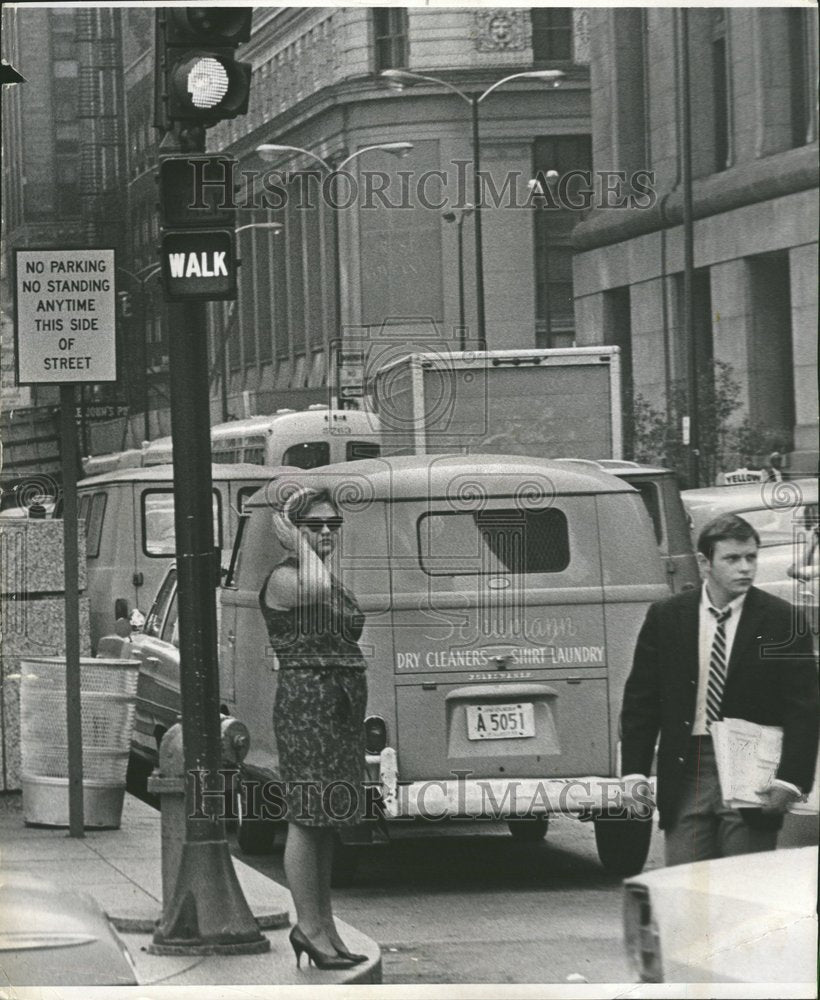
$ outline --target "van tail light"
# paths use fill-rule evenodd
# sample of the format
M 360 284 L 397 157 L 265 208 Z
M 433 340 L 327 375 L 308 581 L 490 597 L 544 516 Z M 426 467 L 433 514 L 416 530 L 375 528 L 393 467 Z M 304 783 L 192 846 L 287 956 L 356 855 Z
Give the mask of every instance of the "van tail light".
M 370 754 L 378 754 L 387 746 L 387 735 L 386 724 L 383 718 L 374 715 L 366 718 L 364 722 L 366 752 Z
M 626 950 L 634 970 L 643 982 L 663 983 L 663 974 L 659 936 L 657 926 L 653 916 L 649 893 L 645 886 L 627 883 L 624 888 L 624 923 Z

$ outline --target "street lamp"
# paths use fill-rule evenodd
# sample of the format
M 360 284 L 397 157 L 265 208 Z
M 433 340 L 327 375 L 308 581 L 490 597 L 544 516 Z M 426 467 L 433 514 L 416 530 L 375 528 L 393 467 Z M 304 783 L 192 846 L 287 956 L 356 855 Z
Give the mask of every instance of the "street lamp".
M 486 349 L 486 330 L 484 292 L 481 198 L 479 114 L 479 104 L 494 91 L 508 82 L 520 79 L 533 79 L 558 85 L 566 74 L 560 70 L 534 70 L 515 73 L 498 80 L 479 94 L 467 93 L 448 81 L 436 77 L 398 69 L 381 70 L 380 77 L 398 89 L 425 82 L 444 87 L 458 96 L 470 106 L 472 133 L 473 178 L 473 200 L 475 208 L 475 254 L 478 338 L 480 349 Z
M 466 339 L 464 291 L 463 240 L 463 225 L 465 218 L 474 212 L 474 205 L 466 205 L 462 207 L 456 207 L 442 212 L 442 217 L 447 223 L 456 223 L 457 241 L 459 313 L 459 338 L 460 350 L 464 351 L 466 347 Z
M 263 144 L 255 148 L 257 153 L 263 161 L 276 162 L 282 153 L 294 153 L 302 155 L 319 164 L 330 175 L 340 172 L 348 163 L 370 151 L 378 151 L 387 152 L 399 158 L 405 157 L 414 148 L 411 142 L 391 142 L 370 145 L 357 150 L 345 157 L 335 166 L 319 155 L 301 147 L 285 144 Z M 336 310 L 340 331 L 340 339 L 343 325 L 342 308 L 349 310 L 348 281 L 347 267 L 340 248 L 340 230 L 338 216 L 336 216 L 334 248 L 334 265 L 337 277 L 336 292 Z

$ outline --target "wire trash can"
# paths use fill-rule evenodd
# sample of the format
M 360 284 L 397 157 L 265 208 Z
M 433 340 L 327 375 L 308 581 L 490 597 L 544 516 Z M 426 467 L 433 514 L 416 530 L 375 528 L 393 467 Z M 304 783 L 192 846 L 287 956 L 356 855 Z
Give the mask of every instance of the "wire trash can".
M 138 660 L 95 658 L 80 658 L 84 828 L 120 828 L 134 716 L 139 668 Z M 69 827 L 69 801 L 68 744 L 66 710 L 66 660 L 59 657 L 21 659 L 20 717 L 21 780 L 23 797 L 23 815 L 26 825 Z

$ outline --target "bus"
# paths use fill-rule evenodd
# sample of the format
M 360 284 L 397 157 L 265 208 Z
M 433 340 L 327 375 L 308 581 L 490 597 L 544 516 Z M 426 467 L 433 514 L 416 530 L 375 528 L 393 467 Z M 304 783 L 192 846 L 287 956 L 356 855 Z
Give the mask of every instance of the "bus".
M 259 415 L 215 425 L 211 428 L 212 462 L 220 464 L 235 464 L 240 463 L 270 466 L 287 466 L 309 469 L 335 463 L 377 457 L 381 452 L 378 418 L 372 412 L 331 410 L 323 404 L 314 404 L 304 411 L 281 409 L 270 415 Z M 84 475 L 93 475 L 124 468 L 149 467 L 172 463 L 172 438 L 167 436 L 143 443 L 142 448 L 83 459 Z

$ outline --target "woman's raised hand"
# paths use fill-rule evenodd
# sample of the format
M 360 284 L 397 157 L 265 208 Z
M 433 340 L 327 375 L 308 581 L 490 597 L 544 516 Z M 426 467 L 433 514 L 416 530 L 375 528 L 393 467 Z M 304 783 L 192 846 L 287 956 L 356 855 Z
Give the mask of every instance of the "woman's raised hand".
M 281 545 L 288 551 L 295 551 L 300 547 L 301 539 L 301 533 L 298 527 L 294 524 L 282 514 L 278 512 L 273 512 L 272 517 L 272 521 L 274 532 Z

